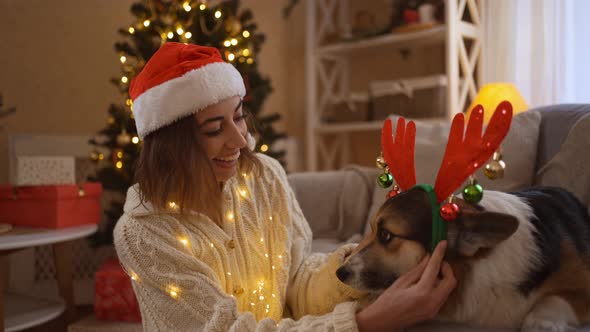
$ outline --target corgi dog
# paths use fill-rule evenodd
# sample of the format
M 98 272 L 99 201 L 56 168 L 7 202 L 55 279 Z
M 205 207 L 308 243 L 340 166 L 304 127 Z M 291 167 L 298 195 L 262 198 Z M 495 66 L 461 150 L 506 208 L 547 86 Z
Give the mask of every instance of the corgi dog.
M 466 196 L 453 197 L 457 188 L 493 155 L 497 161 L 496 151 L 509 130 L 512 117 L 512 105 L 506 101 L 499 104 L 492 116 L 483 135 L 483 107 L 477 105 L 472 111 L 466 129 L 463 114 L 457 114 L 453 120 L 445 153 L 434 185 L 416 185 L 414 162 L 415 125 L 411 120 L 406 126 L 405 119 L 399 118 L 394 137 L 391 118 L 385 121 L 382 131 L 382 160 L 378 161 L 384 171 L 378 182 L 385 187 L 391 185 L 393 176 L 397 182 L 371 222 L 372 231 L 366 236 L 336 272 L 337 277 L 345 284 L 371 294 L 373 298 L 392 284 L 397 278 L 417 265 L 441 239 L 448 240 L 445 259 L 450 264 L 458 284 L 439 312 L 437 319 L 479 326 L 503 328 L 519 328 L 523 331 L 567 331 L 574 327 L 590 322 L 590 218 L 587 210 L 575 196 L 563 189 L 552 187 L 537 187 L 511 193 L 479 190 L 479 196 L 468 190 Z
M 570 328 L 590 321 L 590 218 L 586 209 L 572 194 L 562 189 L 549 187 L 538 187 L 514 193 L 486 191 L 483 199 L 476 205 L 466 203 L 462 198 L 455 199 L 462 212 L 456 219 L 448 223 L 446 260 L 451 265 L 458 285 L 440 311 L 438 319 L 490 327 L 520 328 L 524 331 L 566 331 Z M 425 191 L 415 188 L 388 199 L 378 211 L 372 222 L 372 231 L 363 244 L 337 271 L 337 276 L 343 283 L 376 296 L 394 282 L 398 277 L 417 265 L 428 252 L 431 233 L 431 206 Z

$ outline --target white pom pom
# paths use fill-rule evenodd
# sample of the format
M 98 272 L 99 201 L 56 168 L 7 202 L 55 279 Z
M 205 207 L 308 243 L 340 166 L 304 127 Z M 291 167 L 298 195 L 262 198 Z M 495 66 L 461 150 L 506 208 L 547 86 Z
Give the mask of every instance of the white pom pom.
M 250 150 L 254 151 L 256 146 L 256 141 L 254 137 L 249 133 L 251 132 L 247 132 L 246 136 L 247 144 Z

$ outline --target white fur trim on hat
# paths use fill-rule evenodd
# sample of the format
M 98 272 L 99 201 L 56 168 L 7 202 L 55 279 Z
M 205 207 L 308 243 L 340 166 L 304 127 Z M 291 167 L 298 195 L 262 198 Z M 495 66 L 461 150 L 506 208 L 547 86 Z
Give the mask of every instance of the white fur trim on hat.
M 189 115 L 194 114 L 206 107 L 235 96 L 243 97 L 245 93 L 245 87 L 240 73 L 230 63 L 216 62 L 188 72 L 182 76 L 165 82 L 146 91 L 136 98 L 133 104 L 133 111 L 139 137 L 142 139 L 150 133 Z

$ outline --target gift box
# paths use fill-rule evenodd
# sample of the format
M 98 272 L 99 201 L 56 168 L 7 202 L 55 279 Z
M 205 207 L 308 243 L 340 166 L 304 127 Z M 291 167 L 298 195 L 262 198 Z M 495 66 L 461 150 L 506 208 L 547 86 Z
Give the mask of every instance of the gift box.
M 21 187 L 6 185 L 0 186 L 0 223 L 7 223 L 16 226 L 47 228 L 55 229 L 87 224 L 98 224 L 102 214 L 100 199 L 102 192 L 102 185 L 97 182 L 87 182 L 80 185 L 27 186 Z
M 139 306 L 132 287 L 131 279 L 121 266 L 117 258 L 113 258 L 103 263 L 95 274 L 95 302 L 94 306 L 96 318 L 100 320 L 136 322 L 141 322 Z
M 16 156 L 16 172 L 15 179 L 11 179 L 11 183 L 21 186 L 48 185 L 71 184 L 76 184 L 75 171 L 75 162 L 74 157 L 70 156 Z

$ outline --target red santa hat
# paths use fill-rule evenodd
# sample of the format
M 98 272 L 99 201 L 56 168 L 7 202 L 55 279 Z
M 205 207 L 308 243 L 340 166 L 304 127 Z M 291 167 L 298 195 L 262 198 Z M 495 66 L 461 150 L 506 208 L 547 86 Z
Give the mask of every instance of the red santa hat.
M 231 97 L 245 95 L 245 87 L 240 73 L 230 64 L 223 61 L 217 48 L 181 43 L 170 42 L 163 45 L 150 59 L 139 74 L 132 80 L 129 91 L 130 96 L 133 101 L 133 111 L 139 137 L 143 138 L 158 129 L 209 106 Z

